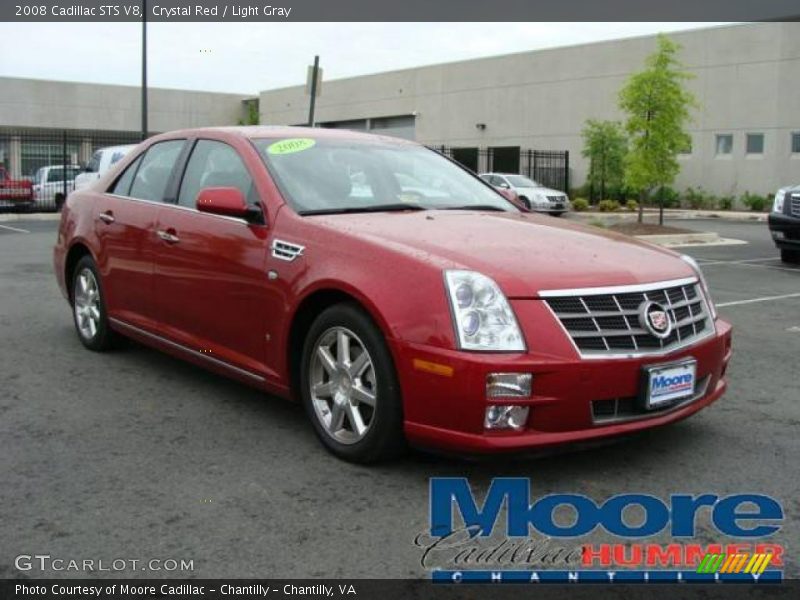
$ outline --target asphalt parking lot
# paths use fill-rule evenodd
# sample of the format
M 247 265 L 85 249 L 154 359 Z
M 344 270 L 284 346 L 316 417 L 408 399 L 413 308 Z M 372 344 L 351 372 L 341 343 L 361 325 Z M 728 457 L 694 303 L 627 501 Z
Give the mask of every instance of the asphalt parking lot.
M 51 271 L 51 252 L 57 223 L 44 221 L 0 222 L 0 482 L 0 577 L 77 576 L 81 574 L 16 571 L 13 558 L 19 554 L 45 553 L 62 558 L 193 559 L 192 573 L 120 573 L 127 576 L 258 577 L 426 577 L 413 537 L 427 527 L 429 476 L 467 476 L 480 488 L 500 474 L 532 477 L 535 494 L 577 492 L 601 499 L 620 492 L 643 492 L 665 497 L 674 492 L 731 494 L 749 491 L 772 495 L 782 502 L 788 519 L 773 541 L 787 546 L 785 576 L 800 576 L 795 550 L 800 533 L 797 458 L 800 454 L 800 390 L 796 381 L 800 342 L 800 269 L 780 264 L 764 222 L 674 221 L 682 227 L 718 231 L 722 237 L 743 240 L 748 244 L 684 249 L 701 262 L 722 317 L 734 323 L 734 357 L 729 370 L 729 392 L 722 400 L 688 420 L 621 443 L 592 450 L 537 458 L 498 458 L 476 462 L 414 452 L 398 462 L 367 468 L 342 463 L 322 450 L 300 408 L 137 345 L 107 355 L 85 352 L 75 335 L 68 307 L 61 297 Z M 707 527 L 702 543 L 720 542 Z

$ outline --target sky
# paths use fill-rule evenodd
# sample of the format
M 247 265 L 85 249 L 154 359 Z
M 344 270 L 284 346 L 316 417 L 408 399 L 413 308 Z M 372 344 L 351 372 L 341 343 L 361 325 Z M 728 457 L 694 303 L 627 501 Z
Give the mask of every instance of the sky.
M 289 23 L 148 23 L 148 74 L 149 86 L 250 94 L 265 90 L 305 83 L 307 67 L 319 53 L 325 80 L 508 53 L 719 25 L 723 23 Z M 0 76 L 129 85 L 139 85 L 141 74 L 141 23 L 0 23 Z

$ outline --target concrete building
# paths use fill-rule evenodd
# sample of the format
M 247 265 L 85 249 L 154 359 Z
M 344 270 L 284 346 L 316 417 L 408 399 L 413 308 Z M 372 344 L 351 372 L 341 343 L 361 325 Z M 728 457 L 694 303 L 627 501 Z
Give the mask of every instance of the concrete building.
M 12 78 L 0 78 L 0 164 L 6 168 L 12 177 L 31 176 L 38 167 L 48 164 L 60 164 L 65 160 L 71 164 L 85 164 L 96 147 L 140 140 L 141 117 L 140 88 L 135 86 L 122 86 Z M 154 133 L 189 127 L 221 125 L 234 125 L 248 116 L 247 102 L 257 102 L 257 97 L 243 95 L 151 88 L 148 95 L 148 129 Z
M 588 166 L 582 156 L 581 130 L 586 119 L 622 119 L 616 96 L 629 75 L 642 68 L 645 58 L 657 47 L 654 35 L 436 65 L 325 82 L 316 106 L 316 121 L 323 126 L 364 129 L 411 138 L 426 144 L 450 146 L 471 168 L 487 169 L 487 152 L 479 153 L 478 148 L 505 148 L 493 155 L 503 157 L 501 166 L 494 160 L 494 170 L 514 170 L 520 149 L 569 150 L 572 186 L 584 183 Z M 696 77 L 688 84 L 701 104 L 690 127 L 692 149 L 680 158 L 683 167 L 675 187 L 679 190 L 696 185 L 720 195 L 772 192 L 782 185 L 800 182 L 800 23 L 755 23 L 679 32 L 670 36 L 684 47 L 679 57 Z M 260 115 L 263 124 L 303 124 L 307 118 L 308 97 L 303 86 L 261 92 Z

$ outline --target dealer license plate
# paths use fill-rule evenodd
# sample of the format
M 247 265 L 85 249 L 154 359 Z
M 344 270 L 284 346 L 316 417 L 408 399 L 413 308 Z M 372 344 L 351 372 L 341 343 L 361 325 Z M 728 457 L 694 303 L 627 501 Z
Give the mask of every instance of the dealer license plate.
M 646 409 L 655 409 L 678 401 L 694 395 L 696 386 L 696 360 L 692 359 L 673 364 L 645 367 L 643 381 L 646 386 L 644 390 L 644 405 Z

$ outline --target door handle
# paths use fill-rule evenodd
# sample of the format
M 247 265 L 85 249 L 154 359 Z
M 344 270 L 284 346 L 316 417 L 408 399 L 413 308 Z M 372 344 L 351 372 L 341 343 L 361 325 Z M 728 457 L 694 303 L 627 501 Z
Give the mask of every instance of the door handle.
M 107 224 L 115 223 L 115 217 L 113 216 L 113 212 L 110 210 L 99 214 L 97 218 Z
M 159 238 L 168 243 L 173 244 L 177 243 L 180 241 L 178 236 L 174 234 L 174 230 L 169 230 L 165 231 L 156 231 Z

